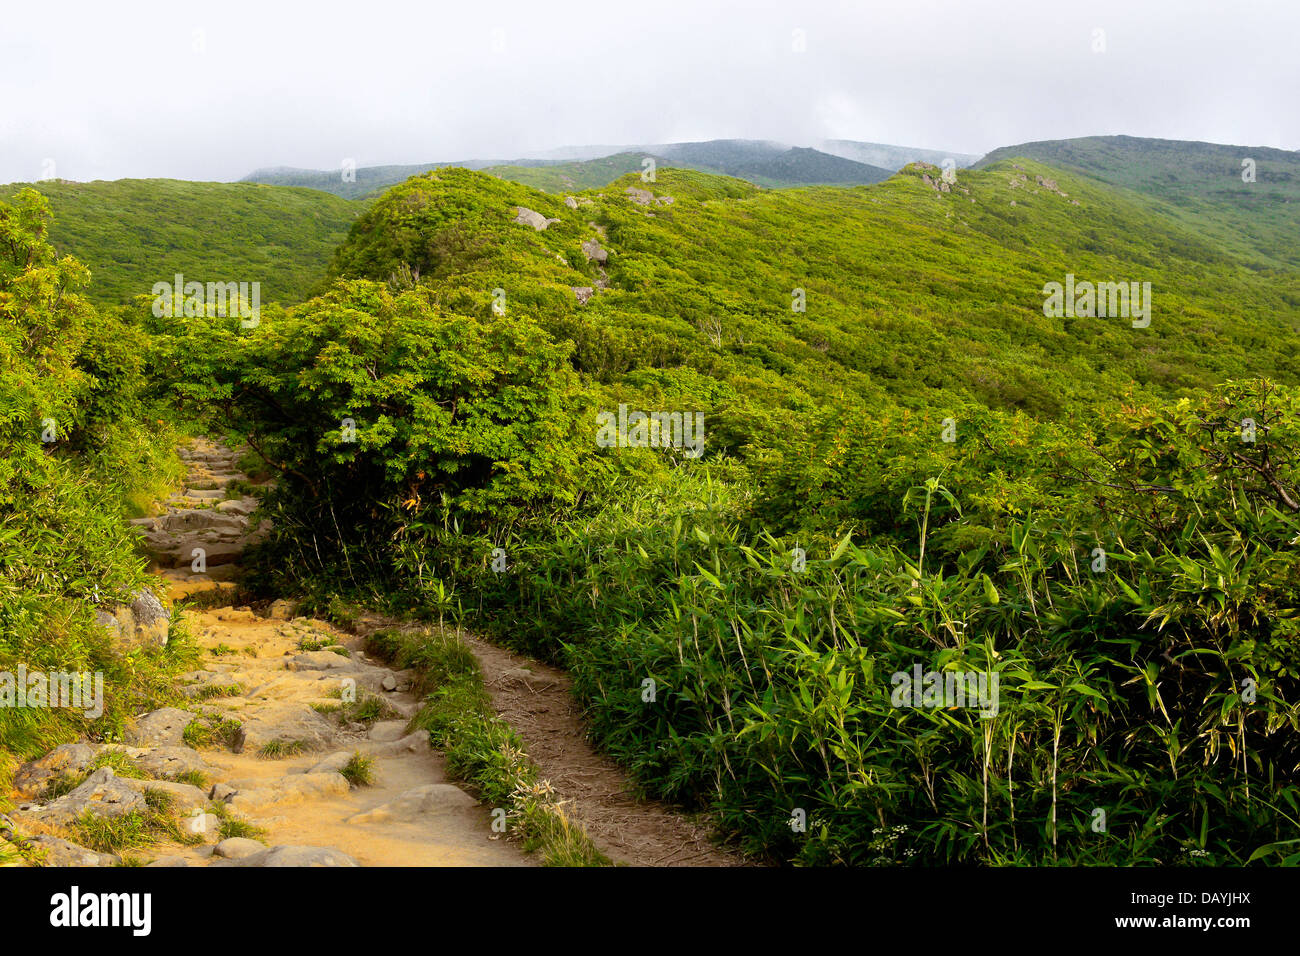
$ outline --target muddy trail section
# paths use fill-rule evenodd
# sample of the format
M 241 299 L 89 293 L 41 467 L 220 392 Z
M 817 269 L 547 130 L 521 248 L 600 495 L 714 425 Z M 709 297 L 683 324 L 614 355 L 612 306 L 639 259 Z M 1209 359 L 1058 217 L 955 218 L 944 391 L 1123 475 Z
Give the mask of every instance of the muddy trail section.
M 259 489 L 238 469 L 236 452 L 208 439 L 196 439 L 180 451 L 187 467 L 186 487 L 166 500 L 161 515 L 134 520 L 172 601 L 192 599 L 184 613 L 202 654 L 199 668 L 180 676 L 187 704 L 140 715 L 120 743 L 69 743 L 22 767 L 15 778 L 21 803 L 1 824 L 45 865 L 112 866 L 127 859 L 157 866 L 531 866 L 540 860 L 492 829 L 489 809 L 450 779 L 426 732 L 408 726 L 422 703 L 410 690 L 413 673 L 392 670 L 365 653 L 365 633 L 396 623 L 366 614 L 353 634 L 324 621 L 294 615 L 292 603 L 280 600 L 260 611 L 235 605 L 241 552 L 262 533 L 251 526 Z M 746 861 L 711 844 L 706 826 L 657 802 L 638 800 L 623 773 L 588 744 L 566 674 L 465 635 L 479 662 L 496 711 L 522 735 L 529 755 L 594 843 L 616 864 L 736 866 Z M 137 849 L 110 852 L 85 846 L 85 832 L 146 817 L 161 806 L 179 825 L 172 835 Z

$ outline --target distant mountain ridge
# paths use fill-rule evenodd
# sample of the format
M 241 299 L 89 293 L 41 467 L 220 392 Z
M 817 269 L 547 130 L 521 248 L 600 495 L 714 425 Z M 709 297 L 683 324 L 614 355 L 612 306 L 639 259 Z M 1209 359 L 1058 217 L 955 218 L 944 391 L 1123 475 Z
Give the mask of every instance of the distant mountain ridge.
M 978 158 L 970 154 L 839 140 L 803 147 L 770 141 L 723 139 L 710 141 L 616 146 L 561 147 L 534 158 L 445 161 L 421 164 L 362 167 L 352 170 L 315 170 L 280 167 L 258 169 L 241 181 L 314 188 L 347 198 L 359 198 L 433 169 L 454 166 L 482 170 L 545 190 L 601 187 L 629 170 L 639 169 L 645 156 L 659 164 L 739 177 L 769 188 L 810 185 L 861 185 L 883 181 L 908 162 L 920 160 L 940 165 L 950 157 L 962 168 Z M 887 165 L 872 163 L 866 157 L 878 158 Z M 549 169 L 555 172 L 530 173 L 525 171 Z M 578 185 L 565 185 L 566 179 Z
M 503 161 L 468 160 L 459 162 L 446 162 L 410 165 L 387 165 L 352 169 L 318 170 L 283 166 L 259 169 L 239 181 L 266 185 L 307 187 L 348 199 L 354 199 L 385 188 L 428 170 L 454 165 L 472 169 L 479 169 L 498 164 Z
M 940 150 L 844 140 L 824 140 L 816 145 L 820 151 L 851 160 L 895 171 L 910 163 L 919 161 L 942 167 L 947 160 L 952 160 L 957 168 L 967 168 L 980 159 L 979 155 Z
M 713 172 L 753 181 L 760 185 L 867 184 L 883 181 L 893 174 L 893 170 L 884 169 L 812 149 L 762 141 L 736 140 L 714 140 L 688 143 L 666 144 L 647 148 L 652 152 L 664 156 L 671 162 L 705 172 Z

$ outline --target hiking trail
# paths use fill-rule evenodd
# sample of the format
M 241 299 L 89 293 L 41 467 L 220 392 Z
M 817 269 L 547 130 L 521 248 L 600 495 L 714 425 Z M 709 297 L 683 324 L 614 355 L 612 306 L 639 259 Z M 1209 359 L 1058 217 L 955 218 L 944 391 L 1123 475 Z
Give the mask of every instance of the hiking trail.
M 366 656 L 364 635 L 393 622 L 364 614 L 358 634 L 346 633 L 327 622 L 293 615 L 291 602 L 277 601 L 260 611 L 233 605 L 242 550 L 265 532 L 250 527 L 258 490 L 238 468 L 236 451 L 201 437 L 179 451 L 187 469 L 185 488 L 171 495 L 159 516 L 134 519 L 172 601 L 189 598 L 195 605 L 183 611 L 202 654 L 200 668 L 180 676 L 189 708 L 163 708 L 138 717 L 121 744 L 69 743 L 20 768 L 14 782 L 26 799 L 9 817 L 51 865 L 113 865 L 128 855 L 154 866 L 536 866 L 541 860 L 492 830 L 490 810 L 452 781 L 425 731 L 407 731 L 422 702 L 410 692 L 412 672 L 393 670 Z M 468 636 L 497 711 L 522 734 L 527 750 L 599 848 L 618 864 L 743 866 L 743 859 L 711 845 L 704 827 L 658 803 L 634 800 L 623 773 L 587 744 L 566 674 Z M 69 840 L 76 819 L 87 813 L 112 819 L 144 811 L 147 790 L 165 790 L 196 845 L 170 841 L 118 854 L 96 852 Z M 120 751 L 147 779 L 121 776 L 104 763 L 105 751 Z M 70 776 L 81 784 L 57 797 L 45 796 L 49 785 Z

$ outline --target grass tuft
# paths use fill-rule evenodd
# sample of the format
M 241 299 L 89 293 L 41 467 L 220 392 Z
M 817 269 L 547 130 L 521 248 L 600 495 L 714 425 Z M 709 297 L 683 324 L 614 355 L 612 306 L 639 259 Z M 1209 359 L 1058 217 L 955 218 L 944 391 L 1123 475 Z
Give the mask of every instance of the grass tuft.
M 197 750 L 219 748 L 233 749 L 242 726 L 238 721 L 227 718 L 221 718 L 214 723 L 211 718 L 201 718 L 193 721 L 184 728 L 182 738 L 185 745 Z
M 258 751 L 258 757 L 262 759 L 281 759 L 301 754 L 308 751 L 310 747 L 306 741 L 298 740 L 282 740 L 276 739 L 266 743 Z
M 356 752 L 339 772 L 353 787 L 370 786 L 374 780 L 374 774 L 373 759 Z

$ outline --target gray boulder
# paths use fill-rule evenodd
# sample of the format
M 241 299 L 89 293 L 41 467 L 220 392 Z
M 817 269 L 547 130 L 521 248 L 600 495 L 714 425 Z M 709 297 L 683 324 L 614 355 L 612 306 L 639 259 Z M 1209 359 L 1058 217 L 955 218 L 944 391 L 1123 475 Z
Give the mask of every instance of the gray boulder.
M 164 647 L 168 640 L 171 616 L 170 612 L 153 592 L 145 589 L 134 595 L 129 605 L 113 605 L 98 609 L 95 622 L 112 634 L 114 645 L 120 652 L 138 647 Z
M 204 807 L 207 803 L 207 796 L 204 790 L 188 784 L 158 780 L 145 780 L 126 778 L 119 778 L 124 785 L 142 794 L 152 791 L 160 791 L 168 794 L 171 798 L 174 806 L 181 811 L 190 811 Z
M 237 859 L 223 859 L 214 861 L 210 865 L 214 867 L 232 866 L 243 867 L 355 867 L 359 865 L 354 859 L 335 849 L 299 846 L 280 846 L 272 848 L 265 849 Z
M 409 821 L 432 815 L 469 811 L 477 807 L 478 802 L 463 790 L 451 784 L 430 784 L 404 792 L 392 801 L 348 817 L 346 822 L 353 824 L 382 823 L 393 821 Z
M 148 590 L 141 590 L 135 596 L 130 606 L 136 625 L 135 637 L 142 646 L 161 647 L 167 644 L 171 617 L 170 613 L 155 594 Z
M 516 210 L 516 216 L 514 222 L 531 226 L 538 231 L 543 231 L 553 224 L 561 221 L 555 218 L 548 218 L 537 212 L 526 207 L 518 206 Z
M 295 602 L 281 599 L 273 602 L 269 608 L 268 617 L 275 620 L 291 620 L 295 616 L 296 606 Z
M 245 838 L 233 837 L 220 842 L 214 847 L 213 855 L 219 858 L 232 860 L 245 858 L 262 852 L 268 849 L 265 845 L 255 840 Z
M 304 772 L 309 773 L 339 773 L 352 759 L 353 753 L 349 751 L 340 751 L 329 755 Z
M 187 746 L 166 746 L 144 752 L 136 761 L 139 767 L 150 776 L 161 779 L 171 779 L 182 773 L 197 771 L 201 773 L 211 773 L 212 769 L 197 751 Z
M 183 734 L 185 727 L 195 719 L 194 714 L 177 708 L 161 708 L 139 718 L 125 733 L 125 739 L 127 743 L 143 747 L 161 747 L 178 748 L 183 745 Z
M 333 740 L 336 725 L 304 703 L 291 702 L 268 702 L 256 716 L 245 717 L 232 747 L 234 753 L 260 750 L 271 742 L 297 743 L 309 750 L 322 750 Z
M 101 853 L 52 835 L 41 834 L 28 838 L 27 842 L 44 857 L 45 865 L 59 867 L 95 867 L 112 866 L 119 861 L 115 855 Z

